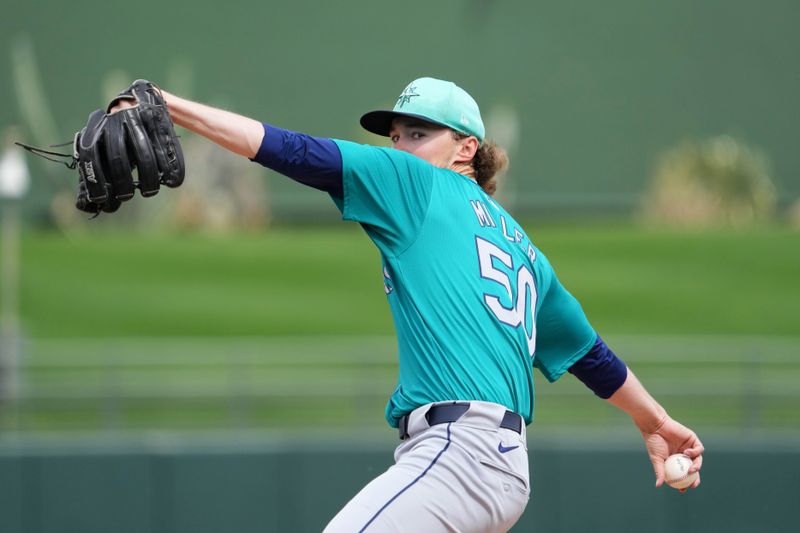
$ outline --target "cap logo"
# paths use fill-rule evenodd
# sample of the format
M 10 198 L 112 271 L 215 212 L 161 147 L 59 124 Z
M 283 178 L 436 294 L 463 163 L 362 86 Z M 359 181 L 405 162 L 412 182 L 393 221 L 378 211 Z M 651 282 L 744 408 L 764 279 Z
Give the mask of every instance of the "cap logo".
M 408 85 L 397 99 L 396 107 L 402 108 L 406 103 L 410 103 L 413 97 L 421 96 L 416 92 L 416 86 Z

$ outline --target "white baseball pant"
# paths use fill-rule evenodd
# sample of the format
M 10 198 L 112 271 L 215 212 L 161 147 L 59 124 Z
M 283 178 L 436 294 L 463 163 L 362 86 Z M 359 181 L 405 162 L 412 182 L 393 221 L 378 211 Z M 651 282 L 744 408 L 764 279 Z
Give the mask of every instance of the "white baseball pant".
M 439 532 L 468 532 L 483 533 L 508 531 L 520 517 L 529 499 L 529 474 L 525 425 L 521 423 L 521 432 L 499 427 L 507 408 L 493 403 L 470 401 L 468 410 L 456 421 L 430 426 L 425 415 L 434 404 L 422 406 L 411 413 L 408 420 L 408 436 L 395 450 L 395 464 L 361 490 L 329 523 L 323 533 L 386 532 L 434 533 Z

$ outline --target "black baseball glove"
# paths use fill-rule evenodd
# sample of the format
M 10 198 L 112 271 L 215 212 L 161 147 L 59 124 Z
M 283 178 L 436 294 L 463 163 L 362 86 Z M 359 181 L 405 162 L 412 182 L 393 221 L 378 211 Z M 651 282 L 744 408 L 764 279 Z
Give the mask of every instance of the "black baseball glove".
M 115 212 L 123 202 L 133 197 L 136 189 L 145 197 L 157 194 L 161 184 L 175 188 L 183 182 L 185 171 L 183 153 L 160 89 L 147 80 L 138 80 L 109 103 L 106 110 L 98 109 L 90 114 L 86 126 L 74 135 L 72 155 L 44 150 L 17 143 L 44 158 L 46 154 L 72 158 L 71 162 L 65 164 L 71 168 L 78 167 L 79 183 L 76 206 L 80 210 L 94 214 Z M 122 100 L 128 100 L 133 106 L 110 112 L 112 108 Z M 132 175 L 135 168 L 136 178 Z

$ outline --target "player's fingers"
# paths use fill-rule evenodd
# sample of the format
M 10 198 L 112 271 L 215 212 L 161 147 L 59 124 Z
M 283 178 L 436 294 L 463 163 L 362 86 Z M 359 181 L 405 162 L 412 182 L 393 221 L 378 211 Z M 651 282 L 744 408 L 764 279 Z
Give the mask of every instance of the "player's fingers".
M 702 443 L 699 439 L 695 437 L 691 443 L 691 447 L 687 448 L 683 451 L 684 454 L 693 459 L 700 456 L 705 452 L 704 447 Z
M 657 458 L 651 458 L 655 473 L 656 477 L 656 482 L 655 487 L 657 488 L 663 485 L 665 478 L 664 467 L 664 463 L 663 459 Z
M 695 489 L 699 486 L 700 482 L 700 476 L 698 475 L 697 479 L 688 487 L 681 489 L 680 488 L 678 492 L 685 493 L 690 489 Z
M 692 459 L 693 463 L 689 470 L 690 473 L 698 471 L 701 469 L 703 460 L 704 447 L 699 439 L 695 438 L 695 442 L 691 448 L 687 448 L 683 453 Z
M 702 468 L 703 460 L 703 455 L 698 455 L 698 456 L 694 458 L 692 464 L 687 472 L 691 473 L 698 472 Z
M 125 99 L 119 99 L 109 110 L 109 114 L 114 113 L 126 108 L 135 107 L 137 102 Z

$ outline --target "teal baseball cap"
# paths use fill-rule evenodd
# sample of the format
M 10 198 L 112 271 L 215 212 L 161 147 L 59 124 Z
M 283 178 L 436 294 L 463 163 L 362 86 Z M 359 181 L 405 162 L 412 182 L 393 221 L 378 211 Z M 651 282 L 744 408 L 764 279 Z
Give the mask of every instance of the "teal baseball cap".
M 393 110 L 379 110 L 368 112 L 361 117 L 360 124 L 369 132 L 388 137 L 393 119 L 399 116 L 416 118 L 455 130 L 462 133 L 475 136 L 482 143 L 485 136 L 485 129 L 477 103 L 467 92 L 452 82 L 426 77 L 415 80 L 408 84 L 398 98 Z

